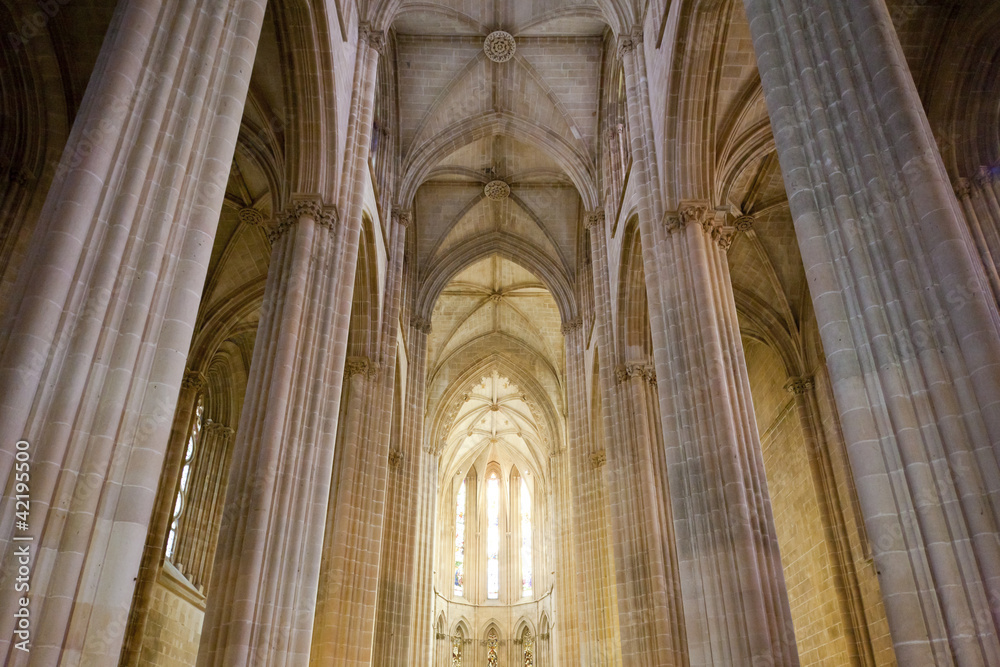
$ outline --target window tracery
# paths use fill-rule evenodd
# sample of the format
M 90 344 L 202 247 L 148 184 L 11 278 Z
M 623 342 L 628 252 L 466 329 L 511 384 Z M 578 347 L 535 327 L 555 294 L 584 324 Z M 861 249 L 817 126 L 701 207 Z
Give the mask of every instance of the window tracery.
M 486 642 L 487 648 L 487 667 L 498 667 L 498 655 L 499 639 L 495 628 L 491 628 L 488 633 Z
M 179 521 L 184 512 L 191 475 L 191 470 L 203 426 L 204 403 L 203 398 L 200 394 L 197 399 L 194 420 L 186 444 L 178 488 L 172 512 L 170 525 L 166 543 L 165 554 L 167 559 L 173 561 L 174 553 L 177 540 L 178 526 Z

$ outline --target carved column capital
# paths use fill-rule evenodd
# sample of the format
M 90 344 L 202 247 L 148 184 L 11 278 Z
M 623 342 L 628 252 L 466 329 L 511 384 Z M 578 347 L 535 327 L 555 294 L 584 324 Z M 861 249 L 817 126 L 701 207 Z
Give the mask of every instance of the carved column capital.
M 712 228 L 711 235 L 712 239 L 716 242 L 723 251 L 728 251 L 732 244 L 736 232 L 735 228 L 726 226 L 727 227 L 716 227 Z
M 618 366 L 615 370 L 617 381 L 621 384 L 633 378 L 638 378 L 649 384 L 656 385 L 656 378 L 655 369 L 649 365 L 641 364 L 625 364 Z
M 388 463 L 391 468 L 395 469 L 399 468 L 403 461 L 404 456 L 401 450 L 393 448 L 388 453 Z
M 378 371 L 378 365 L 366 357 L 349 357 L 345 363 L 345 376 L 350 377 L 356 375 L 363 375 L 370 378 L 375 376 Z
M 970 180 L 964 177 L 956 180 L 954 185 L 954 189 L 957 197 L 960 199 L 964 199 L 970 196 L 972 186 Z
M 590 457 L 592 468 L 597 469 L 605 465 L 606 461 L 606 454 L 605 450 L 601 449 L 592 453 Z
M 285 232 L 304 218 L 310 218 L 319 225 L 333 230 L 339 222 L 339 213 L 334 205 L 325 205 L 318 196 L 295 195 L 286 207 L 281 215 L 276 216 L 277 224 L 268 236 L 273 245 Z
M 681 223 L 684 226 L 691 224 L 699 224 L 706 232 L 710 231 L 715 221 L 714 211 L 710 205 L 706 202 L 689 202 L 681 205 L 678 211 Z
M 603 209 L 597 209 L 586 213 L 584 220 L 584 225 L 586 229 L 590 230 L 598 226 L 598 225 L 603 226 L 605 219 L 605 213 Z
M 368 46 L 373 49 L 381 55 L 384 55 L 386 46 L 386 32 L 374 28 L 370 22 L 362 22 L 359 26 L 358 32 L 360 40 L 367 42 Z
M 643 34 L 641 26 L 634 26 L 619 36 L 617 50 L 619 59 L 623 59 L 641 45 L 643 41 Z
M 193 390 L 198 390 L 205 384 L 206 378 L 201 372 L 188 369 L 185 373 L 181 383 L 182 389 Z
M 411 327 L 425 334 L 429 334 L 431 330 L 431 324 L 430 320 L 419 317 L 412 318 L 410 323 Z
M 206 434 L 210 434 L 220 439 L 227 441 L 231 439 L 235 434 L 234 429 L 226 425 L 209 419 L 204 425 L 203 428 Z
M 574 332 L 582 329 L 582 322 L 581 318 L 576 318 L 562 324 L 561 331 L 564 336 L 570 335 Z
M 808 376 L 803 377 L 789 378 L 784 387 L 788 392 L 797 395 L 802 395 L 813 389 L 815 385 L 813 377 Z
M 397 204 L 398 205 L 393 205 L 391 214 L 392 220 L 404 228 L 408 228 L 411 223 L 411 214 L 410 210 Z

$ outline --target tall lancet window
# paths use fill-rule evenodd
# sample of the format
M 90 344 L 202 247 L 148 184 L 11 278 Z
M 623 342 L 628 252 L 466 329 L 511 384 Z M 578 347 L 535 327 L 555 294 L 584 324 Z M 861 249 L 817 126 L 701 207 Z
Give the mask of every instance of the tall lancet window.
M 522 586 L 522 597 L 529 597 L 533 594 L 532 542 L 531 498 L 526 481 L 522 478 L 520 492 L 521 532 L 521 564 Z
M 522 642 L 524 663 L 524 667 L 534 667 L 534 642 L 530 630 L 526 627 L 522 635 Z
M 488 522 L 487 533 L 487 599 L 499 599 L 499 551 L 500 543 L 499 524 L 500 502 L 500 484 L 498 475 L 495 470 L 490 475 L 487 481 L 487 518 Z
M 191 474 L 191 469 L 202 428 L 204 408 L 202 397 L 198 396 L 193 424 L 186 443 L 179 484 L 172 513 L 171 521 L 167 538 L 165 553 L 167 559 L 172 561 L 176 546 L 178 523 L 184 511 L 186 503 Z
M 455 556 L 454 579 L 454 594 L 461 597 L 464 593 L 464 578 L 465 570 L 464 566 L 465 528 L 466 498 L 466 481 L 463 480 L 459 489 L 456 502 Z

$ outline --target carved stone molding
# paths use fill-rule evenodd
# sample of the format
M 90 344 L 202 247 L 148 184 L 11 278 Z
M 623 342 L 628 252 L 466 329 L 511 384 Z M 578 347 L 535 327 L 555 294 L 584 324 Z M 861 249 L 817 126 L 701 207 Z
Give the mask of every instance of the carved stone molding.
M 605 465 L 606 461 L 606 454 L 605 450 L 599 450 L 592 453 L 590 457 L 592 468 L 597 469 Z
M 743 215 L 734 220 L 734 227 L 737 232 L 744 233 L 751 231 L 753 229 L 755 222 L 755 218 L 751 215 Z
M 616 376 L 618 383 L 623 383 L 633 378 L 638 378 L 649 384 L 656 385 L 656 380 L 655 369 L 649 365 L 641 364 L 629 364 L 625 365 L 619 365 L 615 370 Z
M 391 449 L 388 453 L 388 463 L 391 468 L 396 469 L 400 466 L 403 460 L 403 454 L 401 450 L 397 449 Z
M 955 181 L 954 190 L 958 199 L 963 199 L 969 197 L 971 193 L 971 184 L 968 178 L 960 178 Z
M 426 320 L 422 318 L 418 317 L 412 318 L 410 323 L 411 327 L 425 334 L 429 334 L 431 330 L 431 324 L 430 320 Z
M 800 377 L 796 378 L 790 378 L 783 387 L 792 394 L 799 395 L 803 394 L 813 389 L 815 385 L 814 379 L 811 377 Z
M 678 214 L 682 225 L 695 224 L 699 224 L 706 232 L 710 231 L 714 223 L 714 212 L 710 206 L 706 203 L 689 203 L 682 205 L 678 210 Z
M 591 211 L 587 213 L 584 219 L 584 227 L 589 230 L 599 226 L 603 227 L 605 220 L 605 213 L 603 209 L 596 209 L 598 210 Z
M 579 317 L 572 320 L 563 324 L 562 325 L 561 330 L 563 335 L 567 336 L 578 330 L 582 329 L 582 321 Z
M 393 221 L 405 228 L 409 227 L 411 223 L 411 214 L 409 210 L 395 204 L 392 208 L 391 216 Z
M 369 47 L 377 51 L 380 55 L 384 55 L 386 44 L 386 33 L 382 31 L 373 28 L 369 22 L 364 22 L 359 25 L 359 37 L 368 43 Z
M 643 33 L 641 27 L 635 26 L 625 33 L 618 37 L 618 46 L 617 50 L 619 59 L 622 59 L 633 51 L 643 43 Z
M 372 379 L 378 374 L 379 368 L 379 364 L 372 362 L 368 357 L 349 357 L 345 363 L 345 376 L 349 377 L 360 374 Z
M 197 390 L 203 386 L 205 382 L 205 377 L 201 372 L 190 370 L 186 370 L 181 384 L 182 388 Z
M 719 246 L 724 251 L 728 251 L 732 244 L 736 231 L 734 227 L 713 227 L 711 233 L 711 237 Z
M 508 61 L 513 57 L 516 49 L 516 42 L 514 38 L 511 34 L 501 30 L 497 30 L 490 33 L 484 40 L 484 51 L 486 55 L 492 62 L 501 63 Z
M 976 174 L 973 178 L 976 184 L 981 187 L 985 187 L 992 183 L 997 177 L 994 169 L 984 165 L 980 166 Z
M 335 206 L 331 205 L 324 205 L 319 198 L 311 197 L 295 197 L 290 203 L 280 217 L 278 223 L 269 235 L 269 240 L 273 244 L 289 229 L 305 217 L 309 217 L 319 225 L 333 230 L 339 222 L 339 215 Z
M 510 188 L 508 184 L 501 180 L 492 180 L 484 186 L 484 195 L 489 199 L 493 201 L 500 201 L 510 196 Z
M 251 207 L 244 207 L 239 210 L 238 214 L 238 218 L 240 222 L 248 226 L 259 227 L 264 224 L 264 217 L 262 213 L 256 209 Z
M 207 420 L 203 428 L 206 434 L 211 434 L 218 438 L 229 441 L 233 437 L 235 433 L 234 429 L 224 424 L 212 421 L 213 420 Z

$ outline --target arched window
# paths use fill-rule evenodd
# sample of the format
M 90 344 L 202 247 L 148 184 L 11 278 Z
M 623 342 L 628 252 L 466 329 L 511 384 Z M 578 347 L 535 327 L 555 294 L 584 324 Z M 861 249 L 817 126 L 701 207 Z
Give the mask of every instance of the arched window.
M 203 418 L 204 408 L 202 396 L 198 396 L 193 424 L 186 443 L 179 483 L 172 514 L 166 545 L 165 555 L 167 559 L 173 561 L 177 537 L 178 523 L 185 509 L 192 464 L 194 460 L 203 425 Z
M 466 503 L 466 480 L 463 480 L 458 492 L 456 502 L 455 556 L 454 577 L 454 594 L 461 597 L 464 593 L 465 551 L 465 525 Z
M 488 476 L 486 493 L 487 499 L 487 599 L 499 599 L 499 556 L 500 540 L 499 525 L 500 503 L 500 480 L 495 470 Z
M 534 642 L 529 628 L 525 628 L 522 634 L 523 663 L 524 667 L 534 667 Z
M 532 572 L 532 531 L 531 498 L 526 481 L 522 477 L 520 492 L 521 534 L 521 563 L 522 597 L 529 597 L 533 594 Z
M 499 639 L 495 628 L 491 628 L 488 633 L 486 642 L 487 646 L 487 667 L 498 667 L 498 655 Z

